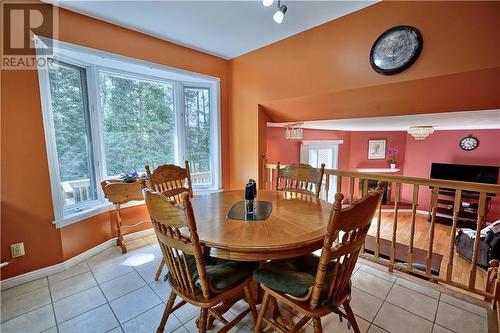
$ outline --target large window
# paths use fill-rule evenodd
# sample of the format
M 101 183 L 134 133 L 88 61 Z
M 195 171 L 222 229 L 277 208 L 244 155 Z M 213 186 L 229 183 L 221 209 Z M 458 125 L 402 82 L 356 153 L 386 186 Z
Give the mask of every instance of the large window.
M 190 161 L 192 180 L 194 190 L 220 188 L 219 153 L 218 80 L 189 73 L 179 72 L 160 66 L 62 43 L 57 56 L 53 58 L 49 67 L 39 68 L 40 84 L 56 225 L 62 226 L 92 215 L 108 207 L 99 184 L 104 178 L 119 177 L 122 173 L 132 171 L 143 172 L 146 164 L 152 167 L 167 163 L 183 165 L 185 159 Z
M 196 184 L 209 184 L 212 182 L 210 170 L 211 170 L 210 151 L 210 136 L 211 132 L 210 123 L 210 90 L 206 88 L 184 87 L 185 119 L 185 129 L 187 140 L 187 158 L 191 163 L 191 171 L 197 176 L 192 180 Z
M 104 72 L 99 74 L 100 84 L 100 97 L 103 114 L 104 147 L 106 160 L 106 172 L 108 176 L 114 176 L 129 170 L 143 170 L 145 164 L 154 165 L 176 162 L 175 153 L 175 125 L 174 102 L 174 86 L 169 83 L 155 82 L 123 77 Z
M 79 207 L 89 201 L 97 199 L 96 192 L 92 149 L 91 144 L 92 140 L 89 125 L 90 120 L 89 115 L 86 78 L 86 69 L 56 61 L 48 68 L 50 87 L 50 91 L 55 137 L 55 146 L 57 153 L 59 175 L 62 192 L 63 207 Z

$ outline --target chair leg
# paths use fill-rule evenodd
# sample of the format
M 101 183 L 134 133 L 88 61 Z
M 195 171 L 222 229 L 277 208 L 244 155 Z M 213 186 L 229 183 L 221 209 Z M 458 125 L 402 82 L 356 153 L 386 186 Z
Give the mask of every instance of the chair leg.
M 172 311 L 173 306 L 177 295 L 176 295 L 174 291 L 172 291 L 170 295 L 166 306 L 161 320 L 159 326 L 157 330 L 157 333 L 163 333 L 169 316 Z
M 200 319 L 199 326 L 198 324 L 199 332 L 202 333 L 206 333 L 206 327 L 208 316 L 208 309 L 206 308 L 201 308 Z
M 360 333 L 360 330 L 358 326 L 353 312 L 351 307 L 350 306 L 349 301 L 345 301 L 343 305 L 345 311 L 348 319 L 355 333 Z
M 255 301 L 252 294 L 250 289 L 248 285 L 244 287 L 245 297 L 250 308 L 254 323 L 256 322 L 258 315 L 255 304 Z
M 321 318 L 313 318 L 313 323 L 314 333 L 320 333 L 324 332 L 322 330 Z
M 165 264 L 165 262 L 163 258 L 162 258 L 159 266 L 156 273 L 155 277 L 155 281 L 158 281 L 162 271 Z
M 254 329 L 254 333 L 259 333 L 262 331 L 261 328 L 263 320 L 264 317 L 267 309 L 268 304 L 270 299 L 270 295 L 266 292 L 265 291 L 263 298 L 261 305 L 261 306 Z

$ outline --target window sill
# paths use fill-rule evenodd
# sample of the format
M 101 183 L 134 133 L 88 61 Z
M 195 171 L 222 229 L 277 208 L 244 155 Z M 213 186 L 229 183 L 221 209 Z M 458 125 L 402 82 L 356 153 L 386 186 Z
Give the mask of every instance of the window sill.
M 70 225 L 95 216 L 112 210 L 114 209 L 114 205 L 108 202 L 104 203 L 100 203 L 96 205 L 90 207 L 84 210 L 70 214 L 65 215 L 62 219 L 55 220 L 53 223 L 57 229 Z M 207 195 L 213 193 L 218 193 L 223 191 L 223 188 L 218 190 L 194 190 L 194 195 Z M 139 201 L 132 201 L 121 205 L 121 209 L 143 205 L 145 204 L 144 200 Z

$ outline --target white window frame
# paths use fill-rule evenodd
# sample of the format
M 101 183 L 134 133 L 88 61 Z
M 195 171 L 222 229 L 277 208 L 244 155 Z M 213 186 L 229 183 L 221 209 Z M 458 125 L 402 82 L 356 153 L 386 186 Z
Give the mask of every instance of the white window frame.
M 54 223 L 57 229 L 83 220 L 110 210 L 112 206 L 105 198 L 100 188 L 99 183 L 108 176 L 106 172 L 106 161 L 104 147 L 103 112 L 99 94 L 99 73 L 102 72 L 127 78 L 151 81 L 174 85 L 174 106 L 176 129 L 174 137 L 176 164 L 183 165 L 186 157 L 186 137 L 184 133 L 184 87 L 201 88 L 208 88 L 210 96 L 211 131 L 210 142 L 210 157 L 212 184 L 200 186 L 193 186 L 194 192 L 221 191 L 220 96 L 220 79 L 215 77 L 177 69 L 161 65 L 72 44 L 41 37 L 35 35 L 35 43 L 42 43 L 51 47 L 91 54 L 130 64 L 145 66 L 145 70 L 150 69 L 157 73 L 161 70 L 165 77 L 140 73 L 101 65 L 61 54 L 50 56 L 59 60 L 85 69 L 87 74 L 86 78 L 93 154 L 97 193 L 97 200 L 89 201 L 79 205 L 72 205 L 70 209 L 65 209 L 62 190 L 60 183 L 59 164 L 57 154 L 48 71 L 47 67 L 39 67 L 38 72 L 42 111 L 54 213 Z M 37 63 L 47 63 L 47 56 L 37 48 Z M 181 76 L 195 79 L 191 80 L 168 79 L 169 74 L 177 77 Z M 144 203 L 143 201 L 130 203 L 130 206 Z

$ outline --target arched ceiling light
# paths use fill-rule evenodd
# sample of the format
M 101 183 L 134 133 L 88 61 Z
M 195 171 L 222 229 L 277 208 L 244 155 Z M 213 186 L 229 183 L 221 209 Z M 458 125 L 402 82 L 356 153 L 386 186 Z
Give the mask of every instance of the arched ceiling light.
M 416 140 L 423 140 L 427 137 L 434 132 L 434 128 L 431 126 L 413 126 L 409 128 L 407 132 Z
M 284 18 L 284 16 L 287 10 L 287 6 L 285 5 L 281 5 L 279 0 L 277 4 L 278 9 L 277 10 L 273 16 L 273 18 L 276 23 L 281 24 Z
M 304 124 L 302 123 L 294 123 L 292 124 L 288 124 L 285 128 L 285 138 L 288 139 L 302 139 L 303 135 L 303 129 L 299 127 Z
M 272 5 L 274 1 L 275 0 L 262 0 L 263 6 L 268 7 Z

